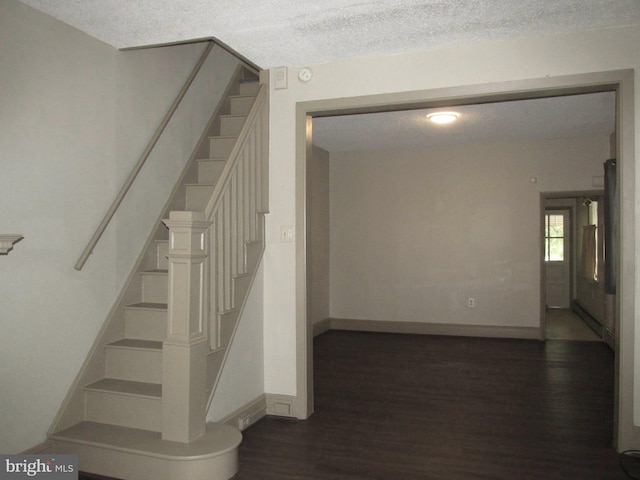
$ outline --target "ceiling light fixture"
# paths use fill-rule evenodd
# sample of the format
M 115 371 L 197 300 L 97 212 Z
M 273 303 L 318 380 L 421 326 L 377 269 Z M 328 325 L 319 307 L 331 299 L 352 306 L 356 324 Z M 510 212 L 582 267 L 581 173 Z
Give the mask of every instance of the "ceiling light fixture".
M 440 112 L 434 112 L 427 115 L 427 118 L 433 122 L 440 124 L 445 124 L 452 123 L 460 117 L 460 114 L 456 112 L 446 111 Z

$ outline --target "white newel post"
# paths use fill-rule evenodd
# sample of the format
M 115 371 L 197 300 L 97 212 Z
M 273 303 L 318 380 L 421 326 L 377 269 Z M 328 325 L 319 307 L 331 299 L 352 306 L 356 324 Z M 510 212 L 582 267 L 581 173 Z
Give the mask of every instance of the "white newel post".
M 206 233 L 211 223 L 206 221 L 203 212 L 182 211 L 170 213 L 170 219 L 163 222 L 169 229 L 169 285 L 167 337 L 163 344 L 162 385 L 162 439 L 188 443 L 205 434 L 206 414 L 206 371 L 208 347 L 205 305 L 205 279 L 207 252 Z

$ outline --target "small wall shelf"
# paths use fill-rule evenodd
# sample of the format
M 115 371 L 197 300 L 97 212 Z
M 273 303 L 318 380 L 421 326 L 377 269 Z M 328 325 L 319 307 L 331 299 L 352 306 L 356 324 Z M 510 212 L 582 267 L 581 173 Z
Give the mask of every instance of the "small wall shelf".
M 24 237 L 19 234 L 0 234 L 0 255 L 8 254 L 9 251 L 13 249 L 13 245 Z

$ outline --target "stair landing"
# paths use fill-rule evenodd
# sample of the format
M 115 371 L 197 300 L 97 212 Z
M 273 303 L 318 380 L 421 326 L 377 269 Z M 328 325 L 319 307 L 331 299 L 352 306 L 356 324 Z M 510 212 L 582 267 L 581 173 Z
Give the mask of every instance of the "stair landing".
M 188 444 L 163 440 L 158 432 L 85 421 L 50 436 L 55 454 L 79 454 L 79 469 L 84 472 L 110 476 L 126 480 L 172 480 L 181 478 L 192 480 L 229 479 L 237 473 L 238 457 L 238 447 L 242 439 L 242 434 L 236 428 L 224 424 L 208 423 L 205 434 L 200 438 Z

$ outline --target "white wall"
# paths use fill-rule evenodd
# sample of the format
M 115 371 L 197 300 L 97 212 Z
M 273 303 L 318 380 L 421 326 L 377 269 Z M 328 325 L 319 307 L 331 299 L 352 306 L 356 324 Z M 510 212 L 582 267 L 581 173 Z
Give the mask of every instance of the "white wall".
M 119 189 L 203 49 L 203 44 L 134 52 L 121 52 L 15 0 L 0 1 L 0 205 L 0 233 L 20 233 L 25 237 L 8 256 L 0 256 L 0 437 L 0 452 L 15 453 L 43 442 L 50 425 L 136 258 L 182 167 L 192 149 L 189 143 L 198 138 L 215 104 L 215 78 L 194 85 L 200 93 L 185 99 L 185 112 L 175 114 L 177 122 L 168 129 L 171 150 L 148 161 L 161 163 L 143 169 L 140 182 L 122 206 L 127 212 L 119 214 L 80 273 L 72 267 Z M 223 75 L 229 75 L 234 65 L 226 61 Z M 163 174 L 153 170 L 162 164 Z
M 426 148 L 414 151 L 356 152 L 331 154 L 331 318 L 538 328 L 540 324 L 540 192 L 588 190 L 592 187 L 592 176 L 600 174 L 609 149 L 608 136 L 596 138 L 454 146 L 449 148 Z M 475 298 L 476 308 L 467 308 L 468 298 Z
M 271 198 L 267 232 L 268 243 L 265 259 L 265 387 L 267 391 L 298 396 L 306 404 L 304 359 L 307 347 L 303 339 L 295 335 L 296 329 L 302 337 L 306 334 L 298 321 L 303 304 L 296 269 L 303 271 L 304 256 L 298 256 L 294 245 L 278 243 L 279 226 L 296 224 L 298 242 L 304 229 L 299 213 L 303 207 L 296 193 L 296 169 L 304 168 L 297 161 L 303 154 L 304 133 L 297 132 L 296 108 L 307 108 L 305 103 L 365 96 L 411 92 L 414 97 L 423 92 L 427 98 L 441 98 L 446 95 L 463 95 L 467 92 L 503 92 L 510 87 L 505 82 L 522 82 L 538 78 L 538 84 L 562 76 L 622 69 L 640 68 L 640 26 L 561 35 L 482 43 L 445 49 L 311 66 L 315 75 L 310 82 L 303 84 L 296 79 L 300 67 L 288 66 L 288 89 L 271 91 L 270 104 L 270 170 Z M 626 429 L 625 442 L 631 438 L 633 380 L 631 374 L 634 360 L 633 329 L 626 328 L 627 343 L 621 344 L 623 363 L 629 368 L 623 369 L 620 426 Z M 634 220 L 636 214 L 628 211 L 636 191 L 627 190 L 623 200 L 628 216 L 624 266 L 627 285 L 635 289 L 636 277 L 630 265 L 638 260 L 632 240 L 636 234 Z M 625 318 L 633 319 L 637 301 L 626 302 Z M 626 185 L 636 185 L 633 164 L 627 157 L 629 172 Z M 638 125 L 639 101 L 635 98 L 635 121 Z M 638 136 L 635 132 L 627 130 L 622 133 L 630 146 L 627 135 Z M 307 409 L 301 405 L 297 415 L 304 415 Z M 640 141 L 636 141 L 634 153 L 638 155 Z M 297 359 L 301 366 L 295 369 Z

